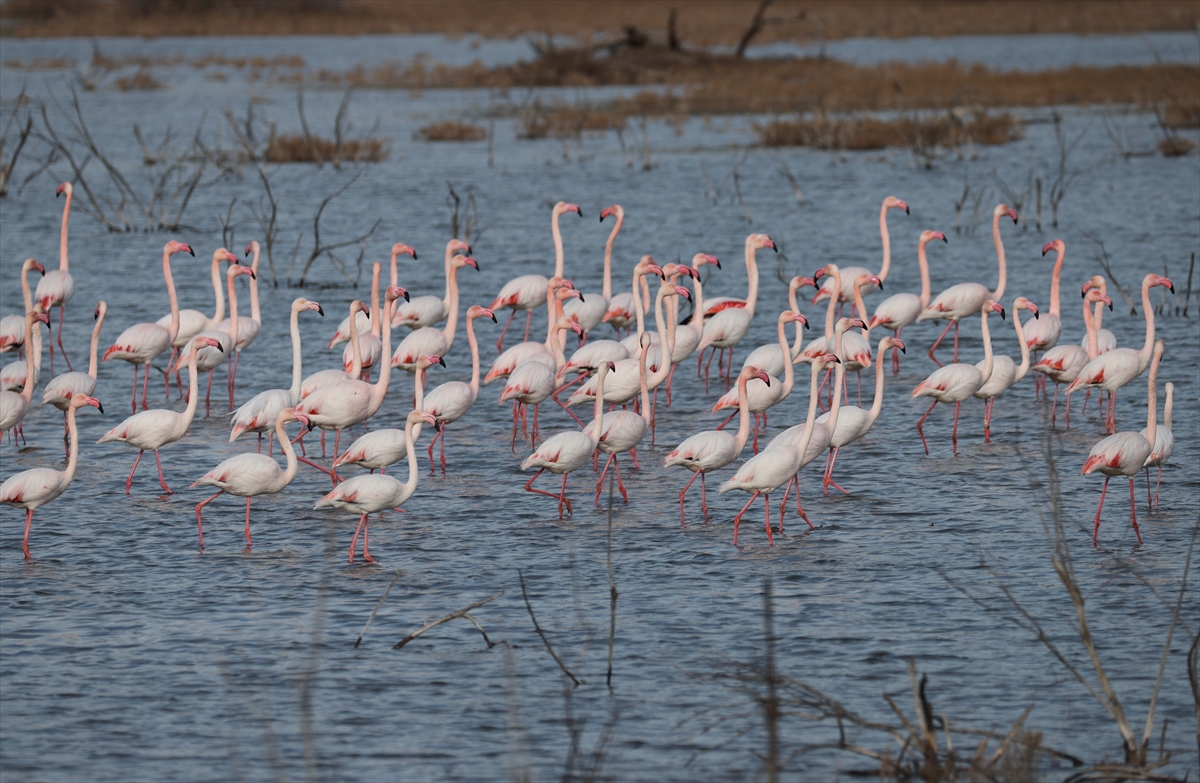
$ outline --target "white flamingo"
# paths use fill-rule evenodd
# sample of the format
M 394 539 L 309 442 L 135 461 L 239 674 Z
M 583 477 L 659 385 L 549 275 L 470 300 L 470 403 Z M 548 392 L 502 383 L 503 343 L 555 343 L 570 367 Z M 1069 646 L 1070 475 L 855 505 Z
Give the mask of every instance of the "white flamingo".
M 853 282 L 861 274 L 873 275 L 881 281 L 886 281 L 890 270 L 891 261 L 890 238 L 887 222 L 887 214 L 889 209 L 903 209 L 906 215 L 909 214 L 909 207 L 906 202 L 893 196 L 888 196 L 883 200 L 879 215 L 879 226 L 883 251 L 881 268 L 877 274 L 863 267 L 844 267 L 838 299 L 843 303 L 853 302 Z M 827 280 L 818 291 L 811 303 L 815 305 L 828 299 L 836 281 Z M 878 289 L 872 284 L 867 286 L 864 293 L 872 293 Z
M 26 378 L 24 386 L 20 392 L 6 390 L 0 391 L 0 435 L 11 430 L 14 446 L 16 443 L 16 429 L 21 423 L 30 408 L 35 383 L 34 370 L 35 363 L 29 355 L 34 349 L 34 328 L 40 329 L 41 322 L 49 325 L 49 317 L 44 313 L 34 310 L 26 315 L 26 344 L 31 347 L 27 354 L 30 360 L 26 362 Z M 35 347 L 40 355 L 40 344 Z
M 261 332 L 262 320 L 258 284 L 258 269 L 260 257 L 260 244 L 255 240 L 247 244 L 244 254 L 252 257 L 249 279 L 250 309 L 251 313 L 249 318 L 242 316 L 239 321 L 237 338 L 232 355 L 229 359 L 231 375 L 229 382 L 231 391 L 231 407 L 241 352 L 250 346 Z M 230 328 L 230 319 L 223 319 L 215 328 L 228 332 Z
M 203 331 L 200 335 L 216 339 L 220 345 L 220 351 L 207 348 L 196 349 L 194 340 L 190 349 L 183 350 L 174 368 L 168 371 L 177 373 L 189 361 L 188 352 L 199 350 L 196 366 L 197 372 L 208 372 L 208 378 L 205 399 L 207 417 L 210 402 L 213 374 L 217 367 L 231 360 L 244 318 L 238 317 L 238 305 L 234 279 L 240 275 L 254 276 L 252 269 L 231 263 L 227 269 L 228 293 L 231 317 L 228 323 L 228 331 L 220 329 L 211 329 Z M 228 383 L 230 409 L 234 409 L 233 386 L 233 369 L 230 365 Z
M 623 209 L 617 204 L 601 210 L 599 219 L 601 223 L 609 215 L 616 215 L 617 219 L 606 243 L 604 257 L 602 293 L 587 292 L 585 297 L 578 300 L 571 300 L 564 303 L 564 310 L 566 315 L 578 321 L 583 331 L 583 338 L 586 344 L 589 333 L 605 321 L 612 323 L 613 318 L 622 319 L 615 311 L 610 318 L 610 301 L 613 297 L 611 268 L 612 264 L 612 250 L 614 241 L 623 221 Z
M 1092 309 L 1093 304 L 1106 304 L 1112 309 L 1112 299 L 1098 289 L 1084 291 L 1083 314 L 1086 330 L 1083 347 L 1071 344 L 1060 344 L 1048 350 L 1031 369 L 1046 376 L 1057 385 L 1052 409 L 1051 428 L 1055 426 L 1059 388 L 1061 384 L 1072 382 L 1087 363 L 1098 355 L 1098 344 Z M 1070 397 L 1068 394 L 1066 421 L 1068 430 L 1070 421 Z
M 757 298 L 759 277 L 755 256 L 755 250 L 766 247 L 778 252 L 776 245 L 766 234 L 751 234 L 745 239 L 744 250 L 748 279 L 748 292 L 745 300 L 722 297 L 706 301 L 703 317 L 706 321 L 703 328 L 703 336 L 697 348 L 699 355 L 698 361 L 702 361 L 705 349 L 711 347 L 721 351 L 728 349 L 730 365 L 726 368 L 726 380 L 728 385 L 732 372 L 733 350 L 746 336 L 754 315 Z M 708 384 L 708 365 L 705 370 L 706 391 Z M 712 359 L 710 354 L 709 366 Z
M 1027 310 L 1033 314 L 1035 324 L 1039 319 L 1039 311 L 1036 305 L 1023 297 L 1018 297 L 1013 301 L 1014 325 L 1021 352 L 1021 362 L 1018 366 L 1013 359 L 1005 355 L 994 355 L 992 373 L 982 387 L 975 392 L 973 396 L 985 401 L 984 412 L 984 425 L 985 443 L 990 442 L 991 423 L 995 399 L 1025 377 L 1030 367 L 1030 349 L 1026 333 L 1020 318 L 1020 310 Z M 979 362 L 975 365 L 982 372 L 984 362 Z
M 370 329 L 357 335 L 358 348 L 354 349 L 353 345 L 347 344 L 342 353 L 343 369 L 348 373 L 357 360 L 361 364 L 360 371 L 366 381 L 370 381 L 370 369 L 377 366 L 382 359 L 381 316 L 379 305 L 379 286 L 381 271 L 381 263 L 373 263 L 370 310 L 368 321 Z M 355 350 L 359 351 L 356 360 Z
M 28 272 L 35 269 L 41 274 L 45 274 L 44 266 L 31 257 L 23 262 L 20 275 L 24 306 L 24 311 L 20 314 L 13 314 L 5 316 L 0 320 L 0 353 L 19 350 L 25 345 L 25 320 L 26 314 L 33 310 L 33 297 L 28 278 Z
M 60 255 L 59 268 L 46 273 L 38 284 L 35 297 L 47 315 L 54 306 L 59 307 L 59 323 L 57 343 L 69 370 L 73 369 L 62 343 L 62 330 L 65 308 L 73 296 L 75 289 L 75 282 L 69 271 L 68 240 L 68 223 L 72 197 L 72 184 L 64 181 L 56 188 L 56 197 L 65 194 L 60 235 Z M 54 350 L 52 341 L 50 347 L 51 373 L 53 375 L 53 364 Z
M 1094 303 L 1094 317 L 1097 341 L 1097 355 L 1104 354 L 1118 347 L 1115 335 L 1110 330 L 1103 328 L 1103 318 L 1104 312 L 1103 307 L 1098 303 Z M 1086 296 L 1087 292 L 1094 288 L 1105 294 L 1107 293 L 1107 282 L 1103 275 L 1094 275 L 1082 288 L 1082 292 Z M 1087 335 L 1080 342 L 1081 347 L 1087 348 Z M 1113 310 L 1110 305 L 1109 310 Z
M 496 379 L 506 377 L 520 365 L 528 361 L 540 361 L 553 369 L 557 369 L 556 351 L 561 350 L 555 326 L 559 317 L 558 302 L 568 298 L 580 296 L 579 292 L 574 290 L 569 282 L 556 277 L 549 281 L 545 293 L 549 317 L 546 340 L 542 343 L 525 341 L 512 346 L 501 353 L 493 362 L 483 381 L 484 386 Z M 577 328 L 579 323 L 571 321 Z
M 540 355 L 518 364 L 506 377 L 506 384 L 499 397 L 499 404 L 513 402 L 513 432 L 511 449 L 514 453 L 519 425 L 525 431 L 528 409 L 531 405 L 534 411 L 532 428 L 529 432 L 531 440 L 531 448 L 535 448 L 539 429 L 539 405 L 558 390 L 558 376 L 555 365 L 547 364 Z M 552 326 L 550 340 L 551 348 L 560 371 L 565 360 L 557 334 L 568 329 L 574 330 L 578 336 L 582 336 L 582 327 L 573 319 L 561 317 Z M 617 344 L 613 341 L 590 341 L 584 349 L 600 343 Z M 577 418 L 554 396 L 554 401 L 574 418 Z
M 1157 426 L 1153 433 L 1154 440 L 1151 452 L 1144 464 L 1146 475 L 1148 504 L 1152 509 L 1159 506 L 1159 489 L 1161 484 L 1162 468 L 1169 460 L 1173 452 L 1175 441 L 1172 430 L 1172 417 L 1174 384 L 1168 381 L 1165 385 L 1165 400 L 1163 414 L 1163 423 Z M 1158 473 L 1153 497 L 1151 500 L 1149 481 L 1149 471 L 1150 467 L 1158 467 Z M 1150 442 L 1151 433 L 1148 425 L 1140 434 Z
M 444 447 L 446 426 L 459 420 L 470 410 L 478 396 L 480 384 L 480 360 L 478 344 L 474 330 L 474 321 L 481 317 L 490 318 L 495 324 L 496 320 L 494 313 L 489 309 L 476 305 L 469 307 L 465 318 L 467 335 L 472 358 L 472 372 L 470 382 L 452 381 L 440 385 L 432 390 L 424 399 L 421 410 L 433 416 L 436 423 L 436 432 L 429 444 L 429 456 L 432 474 L 433 470 L 433 450 L 435 442 L 441 441 L 440 461 L 444 475 L 446 465 Z
M 446 319 L 451 312 L 450 270 L 453 257 L 460 252 L 467 256 L 471 256 L 471 246 L 466 242 L 453 237 L 447 243 L 444 255 L 444 269 L 445 291 L 442 298 L 430 295 L 417 296 L 402 304 L 398 303 L 393 314 L 393 328 L 405 327 L 411 330 L 434 325 Z M 398 285 L 398 272 L 396 260 L 399 255 L 406 254 L 417 260 L 416 250 L 404 243 L 397 243 L 392 247 L 391 260 L 391 285 Z
M 456 255 L 452 260 L 448 275 L 449 295 L 449 313 L 445 330 L 434 327 L 424 327 L 414 330 L 403 339 L 391 355 L 391 367 L 411 372 L 415 371 L 415 364 L 420 356 L 431 355 L 443 356 L 447 354 L 455 339 L 459 308 L 459 296 L 457 278 L 457 270 L 465 266 L 479 270 L 479 265 L 474 258 Z
M 899 339 L 903 328 L 915 322 L 922 311 L 929 303 L 931 296 L 931 290 L 926 248 L 928 242 L 938 239 L 949 243 L 943 232 L 926 230 L 921 233 L 918 243 L 918 259 L 921 281 L 921 295 L 905 292 L 894 294 L 886 299 L 877 306 L 868 324 L 870 329 L 880 326 L 896 333 L 895 337 Z M 892 357 L 892 368 L 894 373 L 898 373 L 900 364 L 899 351 L 893 350 Z
M 178 350 L 190 344 L 194 337 L 204 331 L 218 329 L 228 333 L 228 326 L 220 327 L 221 322 L 225 320 L 226 306 L 224 284 L 220 270 L 220 262 L 238 263 L 238 257 L 223 247 L 213 251 L 210 273 L 214 293 L 215 307 L 213 315 L 209 317 L 200 311 L 192 309 L 179 309 L 179 324 L 174 338 L 171 343 L 172 353 L 169 364 L 176 363 Z M 155 322 L 161 327 L 170 328 L 173 314 L 167 313 Z M 176 375 L 177 384 L 182 397 L 182 385 L 177 372 Z
M 361 358 L 357 346 L 360 335 L 356 330 L 348 338 L 352 347 L 353 360 L 350 369 L 335 368 L 318 371 L 305 377 L 302 382 L 300 392 L 300 400 L 305 399 L 315 390 L 329 384 L 348 379 L 359 379 L 361 375 Z M 346 322 L 357 321 L 367 307 L 361 300 L 355 300 L 350 303 L 349 312 Z
M 1056 258 L 1051 277 L 1049 312 L 1026 325 L 1025 338 L 1036 362 L 1038 353 L 1051 349 L 1058 343 L 1062 332 L 1060 286 L 1061 271 L 1065 255 L 1065 243 L 1059 238 L 1045 244 L 1042 249 L 1043 258 L 1052 248 L 1056 251 Z M 1044 392 L 1044 376 L 1035 376 L 1035 394 L 1039 391 Z
M 27 343 L 24 359 L 19 359 L 4 366 L 0 373 L 0 390 L 20 393 L 26 388 L 29 367 L 32 366 L 32 388 L 36 388 L 40 384 L 44 343 L 42 339 L 40 324 L 36 324 Z M 46 313 L 40 303 L 35 303 L 31 312 Z M 52 330 L 48 336 L 52 341 L 53 335 Z
M 91 339 L 89 357 L 89 364 L 87 372 L 73 371 L 55 376 L 46 386 L 43 393 L 42 404 L 54 406 L 64 412 L 64 429 L 66 425 L 66 412 L 75 393 L 81 393 L 87 396 L 93 395 L 96 388 L 98 349 L 100 335 L 107 311 L 106 301 L 100 300 L 94 312 L 95 322 Z
M 778 377 L 785 372 L 785 362 L 779 351 L 776 343 L 772 342 L 760 346 L 754 349 L 743 362 L 743 367 L 750 366 L 758 367 L 774 377 Z M 805 319 L 794 323 L 794 334 L 793 341 L 788 353 L 788 361 L 796 362 L 803 347 L 803 333 L 801 328 L 809 329 L 808 321 Z M 800 313 L 797 295 L 799 289 L 806 285 L 815 286 L 813 279 L 796 276 L 789 281 L 789 308 L 792 312 Z
M 597 482 L 595 504 L 599 507 L 599 500 L 605 477 L 610 466 L 614 468 L 618 487 L 625 503 L 630 499 L 620 476 L 617 454 L 629 452 L 635 467 L 639 467 L 635 450 L 651 427 L 651 412 L 647 376 L 647 361 L 649 354 L 650 342 L 648 334 L 643 336 L 639 361 L 641 414 L 626 410 L 610 412 L 604 419 L 597 443 L 598 450 L 609 455 Z M 593 422 L 584 429 L 584 434 L 591 436 L 591 428 L 598 426 L 598 422 Z

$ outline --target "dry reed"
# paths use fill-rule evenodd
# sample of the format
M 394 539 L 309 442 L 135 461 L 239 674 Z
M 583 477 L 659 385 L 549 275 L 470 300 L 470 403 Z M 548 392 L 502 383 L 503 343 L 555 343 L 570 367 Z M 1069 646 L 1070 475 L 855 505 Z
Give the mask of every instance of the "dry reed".
M 301 135 L 283 134 L 270 138 L 264 153 L 265 160 L 270 163 L 320 163 L 332 161 L 362 163 L 375 163 L 386 159 L 391 151 L 385 141 L 376 138 L 343 140 L 340 144 L 331 140 Z
M 792 120 L 777 119 L 763 124 L 755 124 L 754 129 L 762 145 L 770 147 L 805 146 L 823 149 L 848 150 L 872 150 L 895 146 L 919 148 L 953 148 L 967 143 L 1000 145 L 1021 137 L 1020 123 L 1009 114 L 990 115 L 985 112 L 965 120 L 953 113 L 931 117 L 917 117 L 903 116 L 890 120 L 874 118 L 832 118 L 824 114 Z
M 435 142 L 452 142 L 479 141 L 487 138 L 487 130 L 482 127 L 469 122 L 455 121 L 443 121 L 429 124 L 421 127 L 417 132 L 416 136 L 421 140 Z

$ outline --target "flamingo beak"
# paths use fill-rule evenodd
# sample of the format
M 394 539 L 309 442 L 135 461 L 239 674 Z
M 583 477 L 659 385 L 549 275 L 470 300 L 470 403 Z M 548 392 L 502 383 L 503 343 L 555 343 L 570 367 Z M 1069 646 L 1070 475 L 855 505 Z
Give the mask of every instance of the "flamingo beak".
M 97 307 L 94 312 L 94 320 L 98 319 L 100 312 L 100 311 L 99 307 Z
M 253 242 L 247 244 L 244 251 L 244 255 L 248 257 L 251 256 L 253 248 Z
M 324 314 L 322 306 L 318 303 L 316 307 L 316 311 L 318 312 L 320 316 L 324 317 Z
M 185 244 L 184 247 L 189 253 L 190 255 L 195 256 L 195 253 L 191 246 Z
M 103 406 L 100 400 L 93 397 L 89 397 L 87 401 L 89 405 L 93 405 L 102 414 L 104 414 Z
M 901 352 L 906 354 L 906 347 L 904 343 L 898 339 L 893 339 L 893 345 L 901 350 Z
M 56 198 L 64 192 L 65 188 L 65 183 L 62 183 L 56 187 Z

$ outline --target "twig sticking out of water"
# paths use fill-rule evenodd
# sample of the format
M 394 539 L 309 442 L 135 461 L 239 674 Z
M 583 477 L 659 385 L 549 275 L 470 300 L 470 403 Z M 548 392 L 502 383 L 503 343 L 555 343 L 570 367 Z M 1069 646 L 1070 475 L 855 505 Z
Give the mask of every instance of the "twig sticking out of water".
M 538 622 L 528 596 L 526 587 L 521 569 L 517 569 L 522 592 L 523 599 L 534 626 L 535 630 L 543 642 L 548 652 L 566 676 L 570 678 L 576 687 L 584 682 L 576 677 L 565 665 L 556 653 L 544 632 Z
M 367 630 L 398 579 L 402 572 L 398 569 L 385 591 L 377 603 L 356 640 L 354 645 L 356 649 L 360 644 Z
M 1195 251 L 1191 255 L 1191 263 L 1189 267 L 1189 271 L 1187 281 L 1187 290 L 1183 310 L 1183 316 L 1187 318 L 1192 289 L 1192 281 L 1196 258 Z
M 1098 252 L 1093 254 L 1094 260 L 1099 264 L 1130 308 L 1130 315 L 1137 315 L 1136 307 L 1134 303 L 1132 289 L 1127 290 L 1116 278 L 1112 270 L 1109 255 L 1103 241 L 1093 234 L 1083 230 L 1082 235 L 1098 246 Z
M 477 620 L 468 613 L 472 610 L 478 608 L 504 595 L 506 591 L 502 590 L 487 598 L 469 605 L 455 612 L 449 614 L 433 622 L 426 624 L 395 644 L 393 649 L 400 649 L 408 643 L 432 629 L 451 620 L 460 618 L 465 619 L 472 623 L 480 632 L 489 649 L 499 644 L 508 645 L 506 640 L 492 642 L 483 628 Z

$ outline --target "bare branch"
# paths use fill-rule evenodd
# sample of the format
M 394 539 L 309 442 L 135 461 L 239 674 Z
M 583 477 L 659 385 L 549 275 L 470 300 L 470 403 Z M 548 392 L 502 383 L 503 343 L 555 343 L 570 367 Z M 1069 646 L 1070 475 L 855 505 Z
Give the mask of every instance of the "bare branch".
M 427 623 L 395 644 L 393 649 L 400 649 L 413 640 L 424 634 L 435 627 L 455 619 L 461 618 L 469 620 L 481 633 L 489 649 L 498 644 L 507 644 L 507 641 L 492 642 L 480 624 L 468 614 L 472 610 L 478 608 L 504 595 L 505 591 L 501 590 L 496 594 L 451 613 L 435 621 Z
M 522 592 L 523 599 L 534 626 L 535 630 L 543 642 L 546 649 L 565 675 L 570 678 L 576 687 L 584 682 L 576 677 L 566 666 L 556 653 L 538 622 L 528 597 L 526 587 L 521 569 L 517 569 Z

